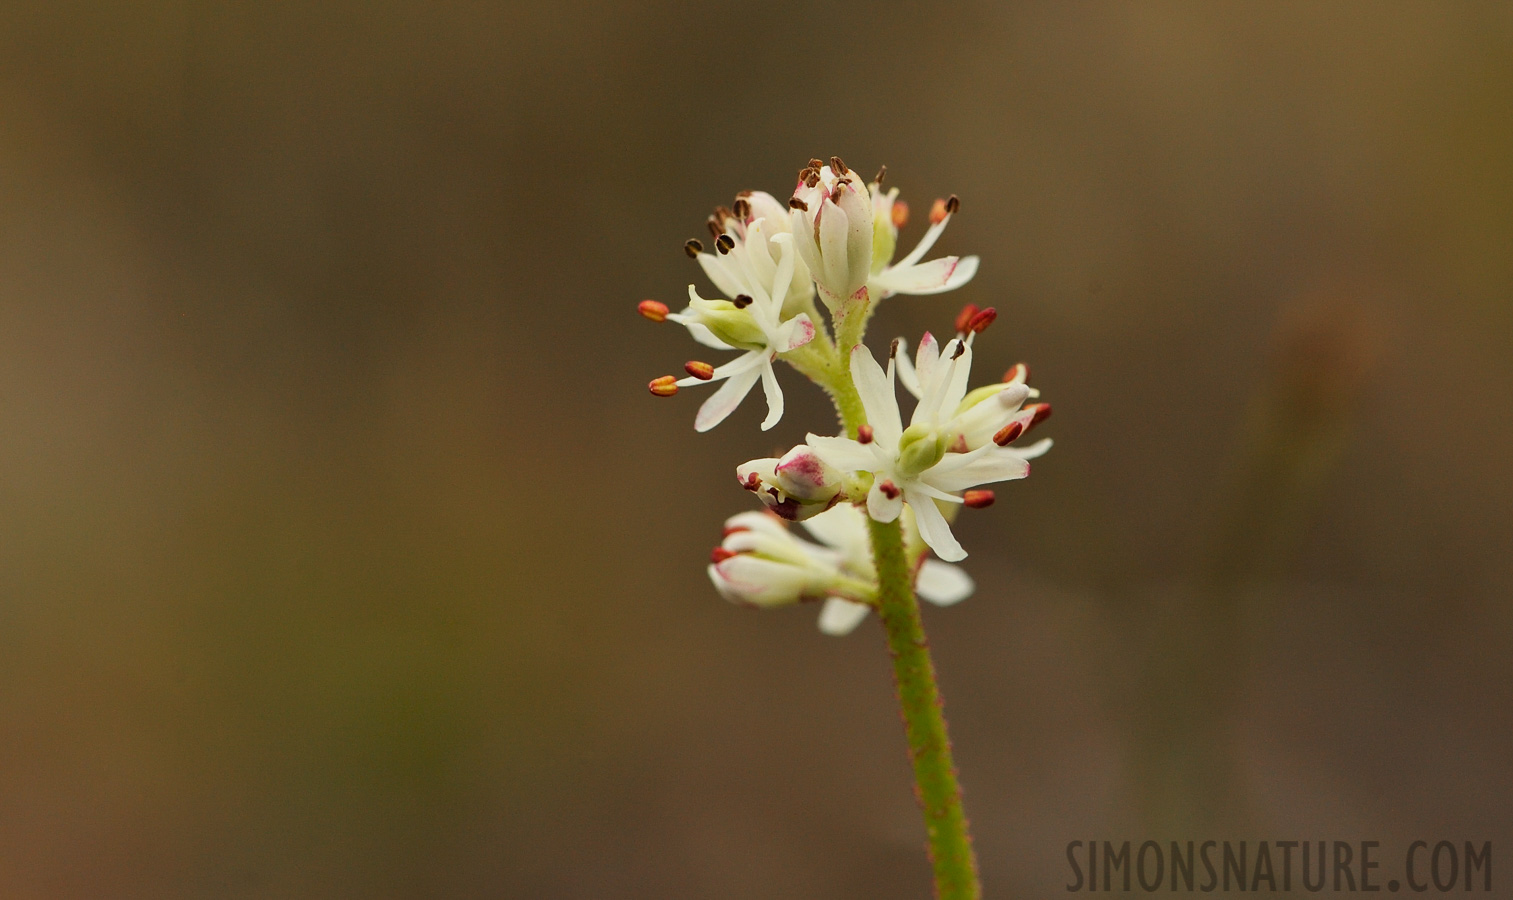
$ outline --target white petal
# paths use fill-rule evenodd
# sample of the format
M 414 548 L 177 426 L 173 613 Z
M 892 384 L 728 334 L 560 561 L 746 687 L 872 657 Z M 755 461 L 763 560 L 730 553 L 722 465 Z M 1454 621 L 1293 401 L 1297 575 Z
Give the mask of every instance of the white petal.
M 842 296 L 848 295 L 850 290 L 847 257 L 847 241 L 849 225 L 845 211 L 829 200 L 824 200 L 817 216 L 819 228 L 819 246 L 823 270 L 813 272 L 832 291 Z
M 775 535 L 785 535 L 789 533 L 787 527 L 779 520 L 771 514 L 764 512 L 743 512 L 727 519 L 724 524 L 726 529 L 745 529 Z M 740 468 L 738 472 L 749 467 L 756 467 L 764 463 L 776 463 L 775 459 L 751 461 Z
M 893 268 L 897 269 L 906 268 L 914 265 L 928 252 L 944 230 L 951 217 L 949 213 L 941 222 L 932 224 L 917 246 Z
M 867 446 L 849 438 L 819 436 L 811 433 L 806 436 L 806 442 L 820 459 L 828 465 L 844 472 L 872 471 L 877 462 L 877 457 Z
M 1024 478 L 1029 474 L 1030 464 L 1018 454 L 989 444 L 969 454 L 947 454 L 946 458 L 921 476 L 922 480 L 926 480 L 935 488 L 953 493 L 980 485 Z
M 969 575 L 959 567 L 951 564 L 928 559 L 923 562 L 918 574 L 915 589 L 920 597 L 941 606 L 954 604 L 970 596 L 975 588 L 975 584 Z
M 900 350 L 894 355 L 897 366 L 898 378 L 908 392 L 917 399 L 921 397 L 921 388 L 918 374 L 911 360 L 907 347 L 902 344 L 903 339 L 899 338 Z
M 762 383 L 768 406 L 768 415 L 761 425 L 761 430 L 768 430 L 781 420 L 784 410 L 784 398 L 772 365 L 770 359 L 765 359 L 760 369 Z
M 764 351 L 747 351 L 741 355 L 713 369 L 710 379 L 702 379 L 691 376 L 680 379 L 675 383 L 682 387 L 695 386 L 729 378 L 757 367 L 768 354 Z
M 867 414 L 868 421 L 874 430 L 875 440 L 891 450 L 895 449 L 902 432 L 901 419 L 893 384 L 864 345 L 858 345 L 851 350 L 850 367 L 854 383 Z
M 740 280 L 722 258 L 711 253 L 699 253 L 696 258 L 704 273 L 721 293 L 728 298 L 733 298 L 738 295 L 747 292 Z
M 871 284 L 884 292 L 914 295 L 931 295 L 953 290 L 965 284 L 975 276 L 979 263 L 978 257 L 973 256 L 961 258 L 950 256 L 907 267 L 895 267 L 885 270 L 870 280 Z
M 727 599 L 763 606 L 783 605 L 797 602 L 809 586 L 811 572 L 805 568 L 741 554 L 710 566 L 708 572 L 717 590 Z
M 848 503 L 842 503 L 803 522 L 803 527 L 814 537 L 828 546 L 845 551 L 867 543 L 869 539 L 864 516 L 857 507 Z
M 779 316 L 792 279 L 795 266 L 796 252 L 792 244 L 792 236 L 786 232 L 774 236 L 771 243 L 780 252 L 782 257 L 777 266 L 776 272 L 773 277 L 773 289 L 771 295 L 772 308 L 774 316 Z
M 730 377 L 721 388 L 702 405 L 696 416 L 695 427 L 697 432 L 707 432 L 719 424 L 733 412 L 761 377 L 762 369 L 758 364 Z M 753 351 L 763 353 L 766 351 Z
M 1053 445 L 1052 439 L 1045 438 L 1030 445 L 1023 447 L 1010 447 L 1005 449 L 1026 460 L 1036 458 L 1045 454 Z
M 921 493 L 910 490 L 908 494 L 909 505 L 913 508 L 916 522 L 922 539 L 942 560 L 953 561 L 964 559 L 968 555 L 954 537 L 947 522 L 933 500 Z
M 825 603 L 819 619 L 819 629 L 825 634 L 835 636 L 843 636 L 850 633 L 865 619 L 869 609 L 867 605 L 853 602 L 837 597 L 830 597 Z
M 788 352 L 808 344 L 814 337 L 816 333 L 815 326 L 807 314 L 802 313 L 782 324 L 773 347 L 778 352 Z
M 867 503 L 868 513 L 873 520 L 883 523 L 893 522 L 902 512 L 904 502 L 902 494 L 897 491 L 891 499 L 882 491 L 880 484 L 883 479 L 879 479 L 873 486 L 869 492 Z

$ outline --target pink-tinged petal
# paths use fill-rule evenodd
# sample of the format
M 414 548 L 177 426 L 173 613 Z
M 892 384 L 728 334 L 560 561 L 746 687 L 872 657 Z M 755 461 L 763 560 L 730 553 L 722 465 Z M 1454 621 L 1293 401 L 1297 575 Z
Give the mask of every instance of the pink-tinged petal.
M 802 313 L 787 322 L 781 327 L 779 344 L 774 348 L 779 352 L 788 352 L 806 345 L 815 337 L 816 329 L 812 321 L 807 314 Z
M 968 555 L 954 537 L 946 520 L 932 499 L 914 490 L 909 490 L 906 495 L 913 510 L 921 538 L 942 560 L 956 561 L 964 558 Z
M 851 289 L 866 284 L 871 266 L 873 241 L 872 202 L 866 188 L 858 185 L 858 179 L 853 176 L 851 182 L 839 186 L 840 196 L 839 206 L 846 216 L 848 226 L 846 253 L 848 271 L 847 282 Z
M 867 414 L 869 424 L 873 427 L 876 441 L 891 450 L 896 447 L 902 432 L 901 419 L 893 384 L 865 346 L 859 344 L 851 350 L 850 367 L 854 383 Z
M 868 447 L 848 438 L 819 436 L 811 433 L 806 436 L 806 443 L 823 462 L 832 467 L 843 472 L 870 472 L 877 464 L 877 457 Z
M 940 355 L 940 349 L 936 339 L 931 332 L 925 332 L 918 346 L 915 363 L 922 393 L 933 378 Z
M 761 430 L 765 431 L 770 429 L 781 420 L 784 410 L 784 398 L 776 377 L 774 369 L 770 360 L 765 360 L 760 368 L 761 379 L 768 406 L 768 415 L 761 425 Z
M 913 295 L 932 295 L 953 290 L 969 282 L 977 272 L 979 261 L 976 256 L 961 258 L 952 256 L 940 258 L 909 267 L 894 267 L 886 270 L 871 279 L 871 284 L 884 292 Z
M 709 431 L 730 415 L 762 376 L 762 366 L 756 365 L 730 377 L 719 390 L 702 405 L 696 416 L 695 429 L 700 433 Z
M 947 606 L 959 602 L 972 594 L 975 588 L 974 580 L 960 567 L 947 563 L 926 559 L 921 566 L 915 584 L 916 593 L 922 598 L 940 606 Z
M 721 595 L 732 601 L 766 607 L 790 604 L 798 601 L 809 586 L 811 574 L 806 568 L 759 558 L 744 553 L 710 566 L 708 571 L 712 582 Z
M 866 617 L 869 609 L 867 605 L 853 602 L 837 597 L 831 597 L 826 602 L 821 612 L 818 623 L 819 628 L 823 633 L 833 636 L 843 636 L 852 632 Z
M 891 492 L 883 489 L 882 485 L 885 479 L 879 477 L 869 492 L 867 502 L 868 514 L 873 520 L 883 523 L 887 523 L 896 520 L 903 510 L 904 501 L 902 492 L 895 487 Z

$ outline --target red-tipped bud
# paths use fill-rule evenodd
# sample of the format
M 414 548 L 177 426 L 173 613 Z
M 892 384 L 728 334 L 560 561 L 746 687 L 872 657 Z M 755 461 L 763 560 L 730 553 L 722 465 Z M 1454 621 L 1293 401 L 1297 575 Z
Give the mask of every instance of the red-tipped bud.
M 995 308 L 990 307 L 982 310 L 972 317 L 967 326 L 967 331 L 977 333 L 984 331 L 996 320 L 997 313 Z
M 892 223 L 895 228 L 903 228 L 907 223 L 909 219 L 909 208 L 907 203 L 903 201 L 895 201 L 891 209 L 891 219 Z
M 966 333 L 969 329 L 970 324 L 973 320 L 980 312 L 979 308 L 974 304 L 968 303 L 958 314 L 955 321 L 955 328 L 957 333 Z
M 1024 411 L 1034 411 L 1027 430 L 1032 428 L 1049 418 L 1052 412 L 1051 405 L 1047 403 L 1036 403 L 1024 407 Z
M 948 213 L 947 201 L 944 199 L 937 198 L 932 206 L 929 218 L 931 225 L 937 225 L 944 221 Z
M 874 431 L 873 427 L 867 424 L 863 424 L 858 427 L 858 435 L 857 440 L 863 444 L 870 444 L 874 439 Z
M 1002 381 L 1005 383 L 1017 382 L 1022 383 L 1028 382 L 1030 375 L 1029 367 L 1024 363 L 1020 362 L 1008 369 L 1003 377 Z
M 738 555 L 734 552 L 718 546 L 711 551 L 710 558 L 711 563 L 717 564 Z
M 657 396 L 667 397 L 675 395 L 678 391 L 678 387 L 676 383 L 676 377 L 671 375 L 666 375 L 652 380 L 648 386 L 651 393 Z
M 966 491 L 963 496 L 964 505 L 969 508 L 980 509 L 992 506 L 996 498 L 994 491 L 987 489 L 975 489 Z
M 653 322 L 664 322 L 670 310 L 665 304 L 654 300 L 648 299 L 640 302 L 637 307 L 640 315 Z
M 707 381 L 711 380 L 713 376 L 714 368 L 711 364 L 699 361 L 687 361 L 684 366 L 685 370 L 689 375 L 702 381 Z
M 890 480 L 885 480 L 879 485 L 879 489 L 888 499 L 895 499 L 900 496 L 901 490 Z
M 1025 427 L 1018 421 L 1013 421 L 1006 425 L 995 434 L 993 438 L 994 443 L 1000 446 L 1005 446 L 1013 441 L 1023 433 Z

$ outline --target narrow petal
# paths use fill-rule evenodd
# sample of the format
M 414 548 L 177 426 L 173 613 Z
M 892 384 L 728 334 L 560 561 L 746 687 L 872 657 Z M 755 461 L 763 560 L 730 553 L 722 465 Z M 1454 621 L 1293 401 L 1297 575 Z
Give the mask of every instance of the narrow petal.
M 685 387 L 706 384 L 735 376 L 757 367 L 768 354 L 764 351 L 748 351 L 720 366 L 714 368 L 710 379 L 701 379 L 690 376 L 677 380 L 677 385 Z
M 917 399 L 921 397 L 922 393 L 918 374 L 908 352 L 907 347 L 902 345 L 902 341 L 900 337 L 900 348 L 895 357 L 897 364 L 898 378 L 908 392 Z
M 819 628 L 823 633 L 833 636 L 843 636 L 852 632 L 866 617 L 869 610 L 867 605 L 853 602 L 837 597 L 830 597 L 825 603 L 819 619 Z
M 884 523 L 892 522 L 901 514 L 905 500 L 900 492 L 890 498 L 880 488 L 881 479 L 873 485 L 869 493 L 867 502 L 868 514 L 873 520 Z
M 1026 460 L 1036 458 L 1045 454 L 1053 445 L 1052 439 L 1046 438 L 1024 447 L 1010 447 L 1004 449 Z
M 772 348 L 778 352 L 788 352 L 808 344 L 814 337 L 816 333 L 815 326 L 807 314 L 802 313 L 781 325 L 777 339 Z
M 975 588 L 975 584 L 969 575 L 959 567 L 951 564 L 927 559 L 922 564 L 917 577 L 915 588 L 920 597 L 940 606 L 952 605 L 971 595 Z
M 951 454 L 937 466 L 925 472 L 921 477 L 935 488 L 952 493 L 965 490 L 980 485 L 1024 478 L 1029 474 L 1030 466 L 1027 460 L 1017 453 L 989 444 L 970 454 L 960 454 L 961 457 L 976 457 L 961 465 L 952 465 Z
M 921 538 L 942 560 L 956 561 L 964 558 L 968 555 L 954 537 L 946 520 L 935 504 L 934 500 L 914 490 L 909 490 L 906 495 L 913 510 Z
M 850 367 L 854 383 L 868 416 L 868 421 L 874 429 L 875 439 L 884 447 L 895 448 L 902 432 L 901 418 L 893 385 L 867 348 L 861 344 L 851 350 Z
M 846 503 L 841 503 L 827 511 L 804 521 L 803 526 L 812 536 L 830 547 L 845 550 L 867 542 L 869 538 L 865 524 L 865 518 L 856 506 Z
M 760 368 L 761 378 L 768 406 L 768 415 L 761 425 L 761 430 L 765 431 L 771 428 L 781 420 L 784 410 L 784 398 L 775 374 L 770 358 L 764 360 Z
M 941 222 L 931 225 L 919 243 L 910 253 L 896 264 L 893 268 L 898 269 L 909 267 L 917 263 L 933 246 L 943 232 L 951 217 L 949 213 Z
M 847 258 L 847 241 L 849 226 L 846 213 L 830 200 L 824 200 L 817 218 L 819 231 L 818 240 L 823 269 L 813 273 L 821 278 L 832 291 L 845 296 L 850 292 Z
M 866 446 L 850 438 L 819 436 L 811 433 L 807 435 L 806 442 L 818 457 L 829 466 L 844 472 L 868 472 L 873 470 L 877 463 L 876 455 Z
M 740 278 L 731 269 L 721 257 L 711 253 L 699 253 L 696 258 L 704 273 L 720 292 L 727 298 L 733 298 L 738 295 L 746 292 Z
M 761 377 L 762 369 L 758 364 L 730 377 L 721 388 L 702 405 L 696 416 L 695 429 L 699 432 L 707 432 L 716 426 L 731 414 Z
M 772 246 L 782 255 L 778 262 L 776 272 L 773 277 L 773 287 L 771 295 L 772 310 L 775 318 L 780 317 L 783 304 L 786 299 L 789 287 L 792 280 L 795 264 L 796 252 L 792 244 L 792 235 L 785 233 L 775 234 L 771 241 Z
M 979 262 L 976 256 L 961 258 L 949 256 L 906 267 L 896 266 L 885 270 L 872 278 L 869 283 L 885 292 L 913 295 L 931 295 L 953 290 L 965 284 L 975 276 Z

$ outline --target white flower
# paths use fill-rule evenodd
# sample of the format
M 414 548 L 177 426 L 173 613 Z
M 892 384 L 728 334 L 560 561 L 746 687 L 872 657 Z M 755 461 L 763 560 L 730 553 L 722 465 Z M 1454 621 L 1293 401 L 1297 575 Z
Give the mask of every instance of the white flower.
M 1029 390 L 1021 383 L 995 385 L 969 399 L 965 391 L 971 362 L 969 339 L 958 338 L 948 342 L 943 353 L 933 353 L 934 340 L 928 336 L 922 343 L 915 379 L 922 395 L 907 429 L 903 428 L 894 387 L 896 364 L 891 356 L 886 375 L 866 348 L 858 344 L 851 352 L 850 370 L 869 422 L 856 439 L 808 435 L 807 443 L 823 461 L 844 473 L 870 473 L 874 480 L 867 499 L 868 513 L 879 522 L 895 521 L 906 503 L 913 508 L 921 537 L 943 560 L 954 561 L 967 556 L 934 501 L 962 503 L 960 492 L 981 485 L 1026 477 L 1029 471 L 1028 459 L 1046 451 L 1048 443 L 1021 451 L 1004 446 L 1026 428 L 1011 429 L 1017 418 L 1028 415 L 1033 425 L 1035 411 L 1018 409 Z
M 795 521 L 807 519 L 825 511 L 835 503 L 842 486 L 840 477 L 805 445 L 799 444 L 781 458 L 767 458 L 750 461 L 737 468 L 738 479 L 744 487 L 756 494 L 767 508 L 782 518 Z
M 801 540 L 771 514 L 750 512 L 731 517 L 726 523 L 725 536 L 708 569 L 710 579 L 720 594 L 733 602 L 762 607 L 778 606 L 827 597 L 819 619 L 819 628 L 827 634 L 843 635 L 853 630 L 866 617 L 870 601 L 875 594 L 876 582 L 865 519 L 857 507 L 843 503 L 805 522 L 805 527 L 821 544 Z M 916 590 L 921 597 L 944 607 L 968 597 L 975 587 L 970 577 L 958 567 L 933 560 L 923 560 L 916 575 Z
M 737 285 L 750 293 L 737 293 L 732 300 L 707 300 L 699 297 L 694 285 L 689 286 L 690 305 L 678 314 L 667 314 L 665 318 L 685 324 L 696 341 L 713 348 L 745 350 L 744 354 L 718 367 L 692 361 L 687 366 L 689 377 L 675 381 L 676 386 L 683 387 L 724 379 L 726 383 L 702 405 L 695 419 L 695 430 L 705 432 L 722 422 L 740 403 L 760 378 L 770 410 L 761 427 L 767 431 L 782 418 L 783 397 L 772 363 L 776 356 L 807 344 L 815 336 L 815 327 L 807 314 L 799 314 L 785 321 L 780 318 L 796 264 L 791 235 L 784 233 L 763 237 L 764 220 L 758 220 L 746 228 L 747 246 L 760 239 L 764 257 L 771 249 L 778 254 L 770 283 L 771 291 L 755 273 Z M 743 251 L 743 266 L 757 255 Z
M 899 222 L 893 215 L 898 189 L 884 193 L 879 180 L 867 185 L 837 157 L 832 157 L 828 166 L 815 159 L 802 172 L 790 203 L 793 230 L 800 255 L 819 286 L 821 295 L 832 309 L 867 289 L 867 296 L 876 301 L 896 293 L 923 295 L 953 290 L 971 280 L 978 267 L 978 257 L 944 257 L 923 263 L 919 262 L 933 245 L 960 204 L 955 197 L 938 203 L 931 215 L 931 227 L 914 251 L 891 266 Z
M 732 209 L 718 207 L 708 223 L 715 244 L 713 252 L 704 251 L 697 241 L 687 245 L 693 256 L 712 283 L 730 300 L 743 295 L 756 297 L 758 287 L 770 294 L 777 293 L 775 282 L 781 259 L 770 238 L 791 231 L 788 209 L 769 193 L 750 190 L 737 196 Z M 787 318 L 806 310 L 815 293 L 810 271 L 801 259 L 796 259 L 791 272 L 781 313 Z

